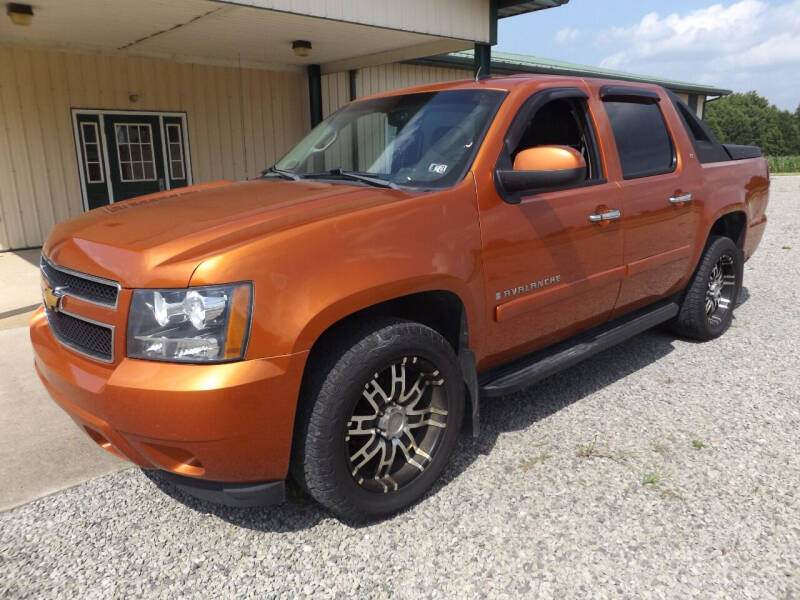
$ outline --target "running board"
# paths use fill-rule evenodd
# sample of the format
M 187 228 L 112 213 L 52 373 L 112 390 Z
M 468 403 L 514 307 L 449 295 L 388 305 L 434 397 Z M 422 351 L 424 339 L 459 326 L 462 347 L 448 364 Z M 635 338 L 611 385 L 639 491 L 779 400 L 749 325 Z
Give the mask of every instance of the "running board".
M 506 395 L 520 390 L 582 361 L 676 316 L 680 310 L 678 304 L 671 301 L 662 301 L 613 321 L 594 328 L 584 333 L 479 375 L 480 392 L 482 397 L 490 398 Z

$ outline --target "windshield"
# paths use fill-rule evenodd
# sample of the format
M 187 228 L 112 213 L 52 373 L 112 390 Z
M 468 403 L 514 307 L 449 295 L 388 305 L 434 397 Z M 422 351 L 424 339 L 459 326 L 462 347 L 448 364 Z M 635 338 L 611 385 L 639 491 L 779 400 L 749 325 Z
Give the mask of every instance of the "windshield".
M 495 90 L 449 90 L 392 96 L 348 104 L 318 125 L 271 169 L 272 174 L 292 177 L 358 180 L 369 184 L 384 183 L 389 186 L 430 188 L 449 187 L 462 179 L 470 167 L 484 135 L 506 93 Z

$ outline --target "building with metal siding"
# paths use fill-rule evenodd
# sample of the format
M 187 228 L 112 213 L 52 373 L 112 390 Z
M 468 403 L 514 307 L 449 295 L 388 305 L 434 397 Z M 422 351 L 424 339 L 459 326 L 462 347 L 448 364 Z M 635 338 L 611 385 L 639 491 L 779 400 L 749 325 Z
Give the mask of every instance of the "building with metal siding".
M 563 5 L 569 0 L 537 0 L 522 2 L 507 0 L 347 0 L 37 0 L 31 25 L 23 27 L 0 15 L 0 251 L 39 246 L 55 223 L 97 206 L 153 191 L 223 179 L 254 177 L 301 138 L 317 120 L 353 98 L 410 85 L 471 77 L 476 64 L 489 58 L 491 44 L 496 42 L 497 18 Z M 506 65 L 503 55 L 496 55 L 491 68 L 524 70 L 531 65 Z M 308 56 L 292 50 L 296 39 L 312 43 Z

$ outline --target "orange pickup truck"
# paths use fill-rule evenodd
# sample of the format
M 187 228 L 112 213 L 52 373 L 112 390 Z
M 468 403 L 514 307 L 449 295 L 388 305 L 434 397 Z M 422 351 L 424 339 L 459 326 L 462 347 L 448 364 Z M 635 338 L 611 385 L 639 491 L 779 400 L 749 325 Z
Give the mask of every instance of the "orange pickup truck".
M 480 400 L 516 391 L 653 326 L 668 323 L 676 333 L 703 341 L 717 337 L 728 328 L 742 283 L 743 264 L 755 250 L 765 229 L 770 174 L 758 148 L 722 145 L 678 98 L 658 86 L 566 77 L 516 76 L 427 86 L 373 96 L 350 103 L 322 122 L 260 178 L 242 182 L 221 182 L 168 191 L 99 208 L 57 225 L 45 243 L 41 260 L 44 306 L 33 315 L 30 328 L 36 369 L 53 398 L 98 445 L 147 469 L 162 469 L 177 486 L 196 496 L 241 507 L 282 501 L 289 474 L 315 499 L 343 519 L 374 519 L 399 511 L 421 497 L 442 472 L 464 427 L 478 435 Z

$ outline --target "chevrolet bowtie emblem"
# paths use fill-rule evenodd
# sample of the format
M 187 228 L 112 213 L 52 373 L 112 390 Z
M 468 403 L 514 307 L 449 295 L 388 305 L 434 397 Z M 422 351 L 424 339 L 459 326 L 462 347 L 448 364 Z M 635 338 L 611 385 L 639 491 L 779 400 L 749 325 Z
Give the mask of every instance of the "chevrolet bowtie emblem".
M 68 286 L 63 286 L 52 288 L 48 286 L 43 288 L 43 303 L 48 310 L 57 311 L 60 309 L 60 302 Z

